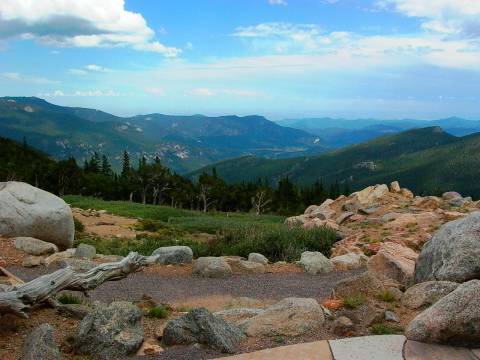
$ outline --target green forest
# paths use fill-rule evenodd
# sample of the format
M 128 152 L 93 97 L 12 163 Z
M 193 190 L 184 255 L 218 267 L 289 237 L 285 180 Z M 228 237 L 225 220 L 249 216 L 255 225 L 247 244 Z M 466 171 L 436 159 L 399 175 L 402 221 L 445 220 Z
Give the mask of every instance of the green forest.
M 320 179 L 310 186 L 298 187 L 287 177 L 281 178 L 275 186 L 261 179 L 254 181 L 229 184 L 219 177 L 214 167 L 198 176 L 198 181 L 193 181 L 173 172 L 162 164 L 158 157 L 150 161 L 144 156 L 136 164 L 132 164 L 128 151 L 124 151 L 121 172 L 117 173 L 112 170 L 110 159 L 104 155 L 97 153 L 80 165 L 73 158 L 57 161 L 29 146 L 25 139 L 22 144 L 11 140 L 0 138 L 0 181 L 23 181 L 61 196 L 70 195 L 92 196 L 106 200 L 127 200 L 144 204 L 161 205 L 206 212 L 218 211 L 227 212 L 251 212 L 256 214 L 271 213 L 282 215 L 300 214 L 308 205 L 321 203 L 328 198 L 335 198 L 342 194 L 349 193 L 349 188 L 340 186 L 338 182 L 327 185 Z

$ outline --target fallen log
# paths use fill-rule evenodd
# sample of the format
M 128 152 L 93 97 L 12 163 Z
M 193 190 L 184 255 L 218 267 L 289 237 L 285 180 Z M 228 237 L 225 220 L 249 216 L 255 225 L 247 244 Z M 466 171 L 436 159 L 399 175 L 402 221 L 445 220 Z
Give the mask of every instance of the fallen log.
M 95 288 L 107 281 L 114 281 L 119 280 L 138 270 L 140 268 L 156 262 L 159 255 L 153 256 L 143 256 L 133 252 L 119 262 L 106 263 L 101 264 L 90 270 L 84 273 L 77 273 L 71 267 L 67 267 L 46 275 L 37 278 L 29 282 L 14 287 L 10 290 L 6 292 L 0 292 L 0 314 L 11 313 L 23 317 L 28 317 L 28 313 L 33 306 L 43 303 L 54 297 L 59 292 L 63 290 L 69 290 L 86 292 Z

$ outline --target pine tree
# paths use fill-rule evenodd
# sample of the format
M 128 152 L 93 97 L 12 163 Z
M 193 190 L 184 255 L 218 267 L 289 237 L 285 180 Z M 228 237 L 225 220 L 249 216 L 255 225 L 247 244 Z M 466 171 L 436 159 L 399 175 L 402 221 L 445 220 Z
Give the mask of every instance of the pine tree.
M 128 152 L 125 150 L 123 154 L 122 170 L 121 175 L 123 177 L 127 177 L 131 172 L 130 158 Z
M 102 157 L 102 161 L 101 170 L 103 174 L 109 176 L 113 174 L 113 173 L 110 162 L 109 162 L 108 158 L 104 155 Z

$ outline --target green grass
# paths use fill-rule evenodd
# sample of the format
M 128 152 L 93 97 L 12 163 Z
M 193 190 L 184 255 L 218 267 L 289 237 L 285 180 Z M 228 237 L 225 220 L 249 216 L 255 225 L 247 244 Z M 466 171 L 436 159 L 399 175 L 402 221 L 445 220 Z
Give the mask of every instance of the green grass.
M 60 303 L 65 305 L 70 304 L 81 304 L 83 303 L 82 299 L 72 294 L 68 293 L 64 293 L 62 294 L 61 294 L 56 298 Z
M 298 228 L 289 229 L 283 222 L 285 218 L 281 216 L 268 215 L 256 216 L 251 214 L 231 213 L 205 213 L 159 206 L 145 205 L 127 202 L 106 201 L 78 196 L 68 196 L 64 199 L 74 207 L 98 209 L 103 209 L 110 213 L 140 219 L 136 229 L 147 233 L 138 235 L 136 239 L 131 240 L 121 239 L 103 239 L 96 237 L 89 237 L 83 234 L 77 234 L 76 243 L 86 243 L 95 246 L 98 253 L 124 256 L 132 250 L 148 256 L 156 249 L 163 246 L 182 245 L 191 247 L 195 257 L 206 256 L 236 255 L 247 257 L 250 252 L 260 252 L 272 261 L 289 261 L 298 260 L 303 251 L 319 251 L 329 257 L 331 248 L 336 239 L 335 231 L 325 228 L 320 228 L 309 230 Z
M 402 334 L 403 332 L 402 328 L 381 323 L 377 323 L 377 324 L 372 325 L 371 330 L 372 334 L 377 335 L 391 335 Z
M 170 314 L 170 310 L 163 306 L 157 306 L 150 308 L 147 312 L 147 316 L 154 318 L 161 319 L 167 318 Z
M 385 302 L 391 303 L 395 301 L 395 296 L 392 292 L 387 289 L 386 289 L 377 294 L 378 299 Z
M 344 298 L 344 306 L 349 309 L 355 309 L 359 307 L 364 304 L 365 304 L 366 301 L 366 297 L 362 294 L 353 294 L 355 295 L 351 295 Z

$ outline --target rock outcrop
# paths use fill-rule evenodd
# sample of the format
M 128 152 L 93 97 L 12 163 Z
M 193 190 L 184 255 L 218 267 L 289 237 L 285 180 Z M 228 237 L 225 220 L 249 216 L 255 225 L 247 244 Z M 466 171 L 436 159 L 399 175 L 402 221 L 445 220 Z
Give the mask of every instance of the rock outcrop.
M 237 345 L 244 335 L 238 327 L 224 320 L 219 316 L 212 315 L 206 308 L 199 308 L 191 311 L 187 314 L 177 319 L 168 322 L 163 333 L 163 342 L 167 345 L 178 345 L 182 344 L 186 345 L 198 343 L 203 344 L 226 353 L 233 353 L 237 350 Z
M 417 262 L 415 270 L 415 282 L 417 283 L 434 280 L 441 280 L 457 282 L 464 282 L 472 279 L 476 279 L 480 278 L 480 212 L 474 212 L 466 217 L 443 225 L 434 235 L 432 239 L 424 245 Z
M 144 337 L 142 324 L 141 322 L 142 314 L 139 308 L 128 302 L 114 302 L 108 305 L 100 304 L 81 321 L 78 327 L 74 340 L 74 351 L 79 354 L 94 356 L 101 359 L 117 359 L 128 355 L 135 354 L 142 344 Z
M 435 303 L 440 299 L 455 290 L 460 285 L 457 283 L 446 281 L 429 281 L 427 282 L 417 284 L 407 289 L 401 300 L 402 304 L 406 307 L 413 310 L 420 309 L 431 305 Z
M 16 237 L 14 240 L 14 246 L 18 249 L 23 251 L 31 255 L 37 256 L 53 254 L 53 253 L 58 252 L 58 247 L 54 244 L 37 239 L 30 237 Z
M 301 298 L 287 298 L 267 308 L 261 313 L 239 323 L 239 327 L 249 336 L 296 336 L 312 332 L 321 328 L 325 321 L 323 312 L 319 304 L 315 299 Z
M 477 347 L 480 343 L 480 280 L 472 280 L 462 284 L 455 290 L 442 298 L 429 308 L 417 316 L 408 326 L 406 330 L 407 339 L 421 342 L 449 344 L 460 346 L 470 346 Z
M 33 330 L 27 337 L 23 346 L 22 357 L 23 360 L 61 360 L 59 346 L 55 342 L 53 327 L 49 324 L 42 324 Z
M 72 246 L 74 238 L 74 225 L 72 213 L 69 206 L 60 198 L 52 194 L 22 182 L 4 182 L 0 184 L 0 234 L 12 237 L 33 237 L 56 245 L 63 248 L 68 248 Z

